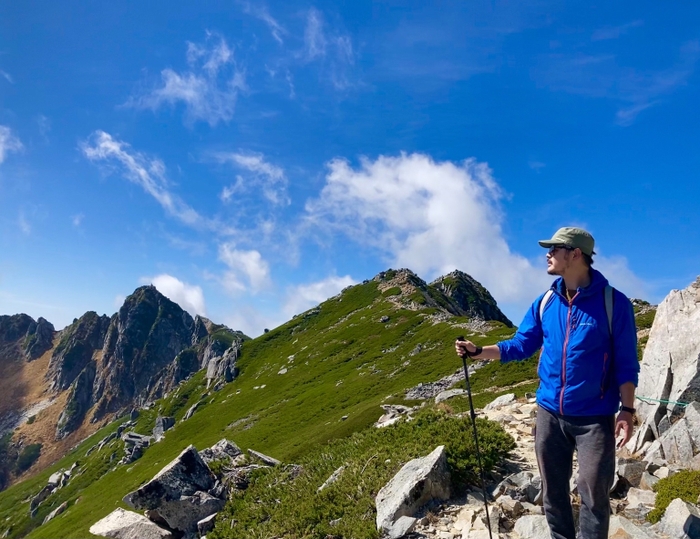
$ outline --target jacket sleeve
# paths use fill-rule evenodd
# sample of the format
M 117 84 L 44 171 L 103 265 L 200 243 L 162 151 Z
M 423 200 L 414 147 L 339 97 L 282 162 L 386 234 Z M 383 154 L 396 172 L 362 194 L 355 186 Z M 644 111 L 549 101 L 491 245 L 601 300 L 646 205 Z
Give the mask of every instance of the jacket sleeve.
M 522 360 L 530 357 L 543 345 L 543 333 L 540 321 L 539 310 L 540 303 L 544 295 L 544 294 L 537 298 L 525 315 L 516 333 L 513 338 L 498 343 L 501 359 L 503 363 L 515 360 Z
M 637 338 L 633 307 L 628 298 L 623 294 L 616 291 L 613 306 L 614 358 L 615 380 L 618 387 L 627 382 L 633 382 L 637 386 L 640 367 L 637 355 Z

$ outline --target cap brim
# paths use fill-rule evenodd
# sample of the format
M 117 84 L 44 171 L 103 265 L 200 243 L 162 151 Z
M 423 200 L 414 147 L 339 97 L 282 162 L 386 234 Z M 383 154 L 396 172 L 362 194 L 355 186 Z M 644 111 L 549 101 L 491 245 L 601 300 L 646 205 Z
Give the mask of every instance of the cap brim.
M 561 242 L 557 242 L 552 240 L 541 240 L 538 242 L 541 247 L 545 247 L 546 248 L 556 245 L 561 245 Z

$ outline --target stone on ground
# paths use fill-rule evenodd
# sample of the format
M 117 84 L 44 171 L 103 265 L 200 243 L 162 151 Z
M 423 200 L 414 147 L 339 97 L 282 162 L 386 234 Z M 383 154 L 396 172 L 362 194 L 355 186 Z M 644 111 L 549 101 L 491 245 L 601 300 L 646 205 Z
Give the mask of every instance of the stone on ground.
M 172 533 L 160 527 L 143 516 L 137 513 L 119 508 L 91 526 L 89 530 L 90 534 L 117 539 L 174 539 Z

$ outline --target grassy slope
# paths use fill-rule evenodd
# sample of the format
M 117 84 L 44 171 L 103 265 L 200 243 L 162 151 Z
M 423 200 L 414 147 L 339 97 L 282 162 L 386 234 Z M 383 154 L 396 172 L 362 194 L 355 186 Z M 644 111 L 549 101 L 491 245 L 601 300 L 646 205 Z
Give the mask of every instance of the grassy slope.
M 322 304 L 317 313 L 299 317 L 257 339 L 245 343 L 239 365 L 240 377 L 219 392 L 207 395 L 193 418 L 168 432 L 164 441 L 148 449 L 142 458 L 131 465 L 113 468 L 108 457 L 116 450 L 116 459 L 121 457 L 120 443 L 84 458 L 86 449 L 116 426 L 111 424 L 56 465 L 37 477 L 0 494 L 0 533 L 9 522 L 14 526 L 9 537 L 21 537 L 29 527 L 36 526 L 50 510 L 67 498 L 70 509 L 52 521 L 35 529 L 28 537 L 62 538 L 89 537 L 88 527 L 120 505 L 124 495 L 146 481 L 190 443 L 201 449 L 227 436 L 243 448 L 253 448 L 288 462 L 298 459 L 310 449 L 331 439 L 343 437 L 373 423 L 382 413 L 379 406 L 388 395 L 401 396 L 404 389 L 454 372 L 461 364 L 454 354 L 452 344 L 456 335 L 466 332 L 451 325 L 467 321 L 457 318 L 448 323 L 434 324 L 425 318 L 425 311 L 398 310 L 378 292 L 376 282 L 368 282 Z M 39 491 L 52 471 L 69 466 L 77 459 L 85 473 L 74 478 L 69 485 L 44 503 L 33 524 L 28 519 L 28 498 Z M 158 405 L 166 413 L 174 413 L 178 421 L 188 408 L 206 394 L 201 371 Z M 512 333 L 512 329 L 500 328 L 485 336 L 471 335 L 471 339 L 479 343 L 493 342 Z M 141 414 L 137 431 L 149 433 L 158 410 L 154 409 Z M 419 342 L 424 349 L 414 356 L 409 355 Z M 379 323 L 382 314 L 391 317 L 388 323 Z M 283 366 L 288 369 L 287 374 L 277 374 Z M 393 352 L 382 351 L 397 346 Z

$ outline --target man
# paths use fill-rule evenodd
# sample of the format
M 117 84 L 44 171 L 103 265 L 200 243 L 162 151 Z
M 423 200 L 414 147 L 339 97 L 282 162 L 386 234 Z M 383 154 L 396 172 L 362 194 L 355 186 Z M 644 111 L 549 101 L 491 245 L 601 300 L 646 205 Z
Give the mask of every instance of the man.
M 538 242 L 547 249 L 547 273 L 558 276 L 550 290 L 535 300 L 513 338 L 494 345 L 479 347 L 468 341 L 456 341 L 455 347 L 459 356 L 466 352 L 473 358 L 499 359 L 503 362 L 528 358 L 541 348 L 538 372 L 540 383 L 537 392 L 538 407 L 535 446 L 543 487 L 543 504 L 552 539 L 577 539 L 569 493 L 573 454 L 577 450 L 579 469 L 577 485 L 581 500 L 579 526 L 581 539 L 607 539 L 610 513 L 609 492 L 614 479 L 615 440 L 620 434 L 619 448 L 632 437 L 635 392 L 639 369 L 636 351 L 636 331 L 632 305 L 625 295 L 613 289 L 612 331 L 610 335 L 605 295 L 608 282 L 602 274 L 593 268 L 594 238 L 582 228 L 563 227 L 551 239 Z

